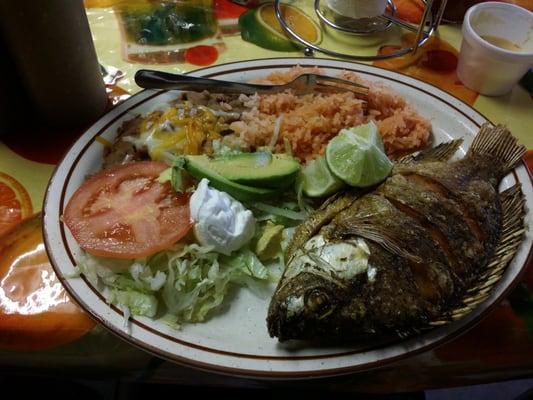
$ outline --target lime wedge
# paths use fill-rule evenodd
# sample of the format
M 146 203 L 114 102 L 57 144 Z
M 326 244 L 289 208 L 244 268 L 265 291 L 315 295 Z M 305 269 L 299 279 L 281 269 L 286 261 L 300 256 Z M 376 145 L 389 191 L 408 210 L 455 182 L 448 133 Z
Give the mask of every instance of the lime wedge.
M 385 154 L 382 140 L 377 126 L 372 122 L 352 128 L 341 130 L 339 134 L 328 143 L 326 150 L 326 158 L 327 164 L 333 174 L 351 186 L 364 187 L 375 185 L 385 179 L 390 173 L 392 169 L 392 163 Z
M 339 190 L 345 185 L 343 181 L 339 179 L 331 173 L 324 156 L 322 156 L 310 162 L 303 170 L 303 191 L 306 196 L 313 197 L 323 197 L 334 193 Z
M 287 35 L 282 28 L 277 19 L 274 8 L 272 3 L 266 3 L 257 8 L 248 10 L 240 16 L 239 21 L 242 39 L 267 49 L 286 52 L 293 51 L 297 51 L 299 48 Z M 300 35 L 304 39 L 314 44 L 320 43 L 322 39 L 322 32 L 318 24 L 300 9 L 286 4 L 280 5 L 281 11 L 289 27 Z

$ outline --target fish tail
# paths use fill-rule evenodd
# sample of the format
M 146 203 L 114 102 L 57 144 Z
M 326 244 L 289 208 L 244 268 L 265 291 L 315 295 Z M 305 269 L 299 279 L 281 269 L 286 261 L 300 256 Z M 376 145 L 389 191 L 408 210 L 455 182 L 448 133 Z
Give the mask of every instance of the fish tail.
M 502 125 L 493 126 L 489 123 L 484 123 L 476 136 L 466 156 L 482 155 L 490 156 L 499 160 L 502 164 L 505 173 L 509 172 L 523 156 L 526 151 L 525 146 L 518 144 L 516 139 L 507 128 Z

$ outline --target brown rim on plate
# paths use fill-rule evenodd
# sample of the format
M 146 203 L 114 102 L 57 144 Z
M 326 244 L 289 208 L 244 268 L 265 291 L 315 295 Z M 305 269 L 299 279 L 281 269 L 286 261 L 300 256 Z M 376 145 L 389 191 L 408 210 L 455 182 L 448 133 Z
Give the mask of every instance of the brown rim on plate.
M 421 347 L 387 359 L 351 367 L 344 367 L 322 370 L 299 372 L 269 372 L 226 367 L 202 362 L 178 356 L 137 340 L 118 329 L 93 311 L 90 306 L 83 303 L 66 279 L 61 276 L 57 267 L 57 261 L 49 250 L 49 239 L 43 223 L 43 229 L 48 252 L 54 269 L 69 292 L 93 317 L 111 329 L 114 333 L 132 343 L 153 353 L 179 363 L 219 372 L 249 376 L 290 377 L 330 376 L 374 367 L 424 351 L 429 347 L 433 347 L 462 333 L 480 319 L 500 301 L 517 282 L 521 274 L 518 275 L 493 304 L 489 305 L 484 312 L 471 321 L 465 326 L 461 327 L 442 339 Z M 132 322 L 138 326 L 174 342 L 201 350 L 235 357 L 271 360 L 301 360 L 320 359 L 351 355 L 370 350 L 366 348 L 350 351 L 314 356 L 289 356 L 285 357 L 273 356 L 263 356 L 230 352 L 204 347 L 172 337 L 147 326 L 134 318 Z M 322 65 L 322 67 L 330 69 L 347 70 L 390 80 L 422 92 L 435 98 L 451 107 L 479 127 L 478 122 L 456 106 L 429 92 L 407 82 L 400 81 L 390 77 L 354 68 L 357 64 L 343 67 L 330 65 Z M 98 131 L 79 153 L 67 175 L 66 182 L 70 179 L 75 167 L 84 153 L 97 137 L 129 110 L 147 101 L 161 93 L 157 92 L 137 102 L 128 108 L 124 107 L 124 111 L 116 116 Z M 311 65 L 300 59 L 300 62 L 291 65 L 287 64 L 271 64 L 263 66 L 254 66 L 221 71 L 205 75 L 211 76 L 262 69 L 283 68 L 289 68 L 294 65 L 309 66 L 317 66 L 317 60 Z M 60 224 L 61 233 L 63 237 L 63 243 L 70 257 L 72 256 L 65 237 L 64 226 Z M 100 292 L 85 280 L 90 289 L 105 302 Z M 61 196 L 60 208 L 62 208 L 65 197 L 66 183 Z M 526 262 L 531 262 L 531 247 Z M 111 306 L 115 312 L 122 314 L 118 308 Z M 49 194 L 47 190 L 45 201 L 46 205 Z M 481 116 L 478 112 L 467 106 L 472 111 Z M 515 172 L 515 180 L 519 181 L 518 177 Z M 130 103 L 128 99 L 124 104 Z

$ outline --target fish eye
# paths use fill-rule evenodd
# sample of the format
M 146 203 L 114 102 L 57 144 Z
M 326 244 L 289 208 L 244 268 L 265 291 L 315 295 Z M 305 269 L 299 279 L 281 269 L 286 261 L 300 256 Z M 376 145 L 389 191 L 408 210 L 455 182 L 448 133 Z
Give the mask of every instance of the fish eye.
M 306 293 L 305 304 L 307 309 L 314 314 L 319 318 L 323 318 L 328 315 L 332 312 L 331 302 L 328 293 L 317 289 L 313 289 Z

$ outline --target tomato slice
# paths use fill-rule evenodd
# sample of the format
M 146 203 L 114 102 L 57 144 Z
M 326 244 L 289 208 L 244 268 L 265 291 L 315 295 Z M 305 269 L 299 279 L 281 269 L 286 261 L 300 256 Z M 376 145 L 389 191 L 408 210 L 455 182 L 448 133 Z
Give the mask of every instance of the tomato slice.
M 159 174 L 168 167 L 165 163 L 151 161 L 143 161 L 118 165 L 104 170 L 88 179 L 72 196 L 65 209 L 63 220 L 80 246 L 89 253 L 98 256 L 126 259 L 141 258 L 151 255 L 170 246 L 186 235 L 191 226 L 188 202 L 190 195 L 177 193 L 172 189 L 169 181 L 163 184 L 158 181 Z

